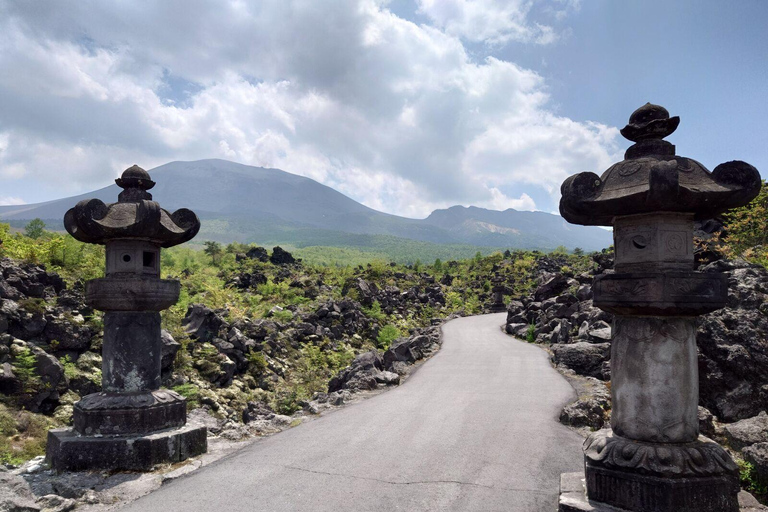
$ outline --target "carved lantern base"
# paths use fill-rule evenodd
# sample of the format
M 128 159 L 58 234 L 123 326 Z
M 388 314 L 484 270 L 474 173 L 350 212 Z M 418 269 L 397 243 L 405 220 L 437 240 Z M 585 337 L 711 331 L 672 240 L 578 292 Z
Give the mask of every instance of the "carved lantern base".
M 558 512 L 626 512 L 629 510 L 619 508 L 595 501 L 586 496 L 585 475 L 581 472 L 561 474 Z M 653 508 L 642 508 L 644 512 L 648 511 L 667 510 L 683 511 L 720 510 L 726 512 L 742 512 L 755 511 L 758 504 L 752 496 L 741 490 L 736 501 L 732 501 L 721 508 L 717 503 L 718 497 L 715 498 L 714 508 L 688 508 L 684 507 L 667 509 Z M 681 479 L 678 486 L 660 487 L 658 492 L 676 493 L 680 490 L 685 488 L 685 482 Z M 732 488 L 718 487 L 719 492 L 732 492 Z M 717 486 L 721 484 L 715 478 L 714 485 Z M 691 492 L 689 488 L 688 495 Z
M 72 429 L 53 429 L 48 432 L 48 458 L 53 469 L 60 470 L 77 471 L 99 469 L 147 471 L 159 464 L 180 462 L 189 458 L 203 454 L 207 451 L 207 432 L 205 427 L 189 423 L 179 428 L 144 435 L 130 436 L 80 436 Z

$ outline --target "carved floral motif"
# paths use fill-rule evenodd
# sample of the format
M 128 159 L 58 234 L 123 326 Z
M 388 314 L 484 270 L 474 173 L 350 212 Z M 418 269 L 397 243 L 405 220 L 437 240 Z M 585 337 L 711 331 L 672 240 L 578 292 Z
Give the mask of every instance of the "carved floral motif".
M 739 469 L 724 449 L 717 444 L 702 437 L 696 442 L 680 444 L 669 444 L 645 443 L 622 438 L 605 429 L 592 434 L 584 441 L 584 452 L 589 464 L 613 469 L 630 470 L 653 476 L 670 477 L 694 477 L 713 476 L 736 473 Z

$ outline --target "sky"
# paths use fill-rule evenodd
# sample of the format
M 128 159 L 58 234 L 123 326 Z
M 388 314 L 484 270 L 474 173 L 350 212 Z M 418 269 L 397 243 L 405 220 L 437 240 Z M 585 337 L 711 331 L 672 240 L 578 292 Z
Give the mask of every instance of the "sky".
M 289 0 L 47 1 L 0 1 L 0 204 L 35 203 L 103 188 L 134 162 L 147 169 L 172 161 L 220 158 L 252 165 L 277 168 L 318 180 L 375 209 L 421 219 L 433 210 L 457 204 L 503 209 L 557 211 L 560 183 L 571 174 L 586 171 L 600 173 L 620 159 L 629 143 L 618 134 L 633 110 L 647 102 L 660 104 L 682 119 L 679 129 L 668 138 L 682 155 L 697 159 L 710 169 L 727 160 L 746 160 L 768 176 L 768 130 L 768 2 L 763 0 L 420 0 Z

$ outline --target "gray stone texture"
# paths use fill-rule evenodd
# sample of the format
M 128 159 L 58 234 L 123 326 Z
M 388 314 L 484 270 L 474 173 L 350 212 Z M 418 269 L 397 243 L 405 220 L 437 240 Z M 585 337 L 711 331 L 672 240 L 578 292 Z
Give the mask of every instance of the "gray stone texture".
M 696 316 L 720 309 L 727 304 L 727 277 L 723 274 L 695 272 L 693 244 L 694 221 L 709 218 L 728 209 L 746 204 L 757 195 L 762 184 L 757 169 L 741 161 L 719 165 L 712 174 L 694 160 L 675 155 L 675 147 L 662 139 L 674 131 L 680 121 L 661 106 L 647 104 L 633 113 L 621 134 L 636 143 L 626 151 L 625 159 L 611 167 L 600 177 L 592 173 L 576 174 L 563 183 L 560 211 L 570 223 L 613 226 L 616 271 L 595 277 L 592 291 L 594 306 L 615 315 L 609 369 L 612 399 L 611 429 L 592 433 L 584 443 L 586 494 L 591 501 L 630 511 L 679 512 L 738 512 L 738 468 L 722 447 L 699 436 L 699 383 L 696 341 Z M 592 337 L 586 326 L 583 334 Z M 557 350 L 554 359 L 562 358 Z
M 560 496 L 558 508 L 558 512 L 623 512 L 622 510 L 588 499 L 586 495 L 585 488 L 584 475 L 580 472 L 574 473 L 565 473 L 561 475 L 560 492 Z M 742 490 L 738 495 L 738 512 L 755 512 L 768 510 L 767 508 L 763 506 L 750 494 Z
M 195 236 L 201 224 L 193 211 L 182 209 L 171 214 L 159 207 L 148 191 L 155 185 L 147 172 L 133 165 L 116 182 L 122 189 L 117 203 L 107 204 L 95 199 L 81 201 L 64 216 L 65 227 L 76 239 L 88 243 L 103 244 L 106 248 L 106 277 L 86 283 L 85 300 L 90 307 L 104 311 L 104 335 L 102 351 L 102 391 L 86 395 L 73 406 L 74 429 L 53 430 L 49 433 L 47 457 L 55 470 L 105 469 L 116 470 L 147 470 L 156 464 L 177 462 L 206 451 L 206 428 L 201 426 L 186 425 L 186 404 L 184 398 L 172 391 L 160 390 L 162 369 L 170 367 L 179 345 L 168 335 L 161 335 L 160 311 L 173 305 L 178 299 L 180 287 L 178 281 L 160 279 L 160 249 L 185 242 Z
M 48 439 L 49 453 L 48 458 L 53 468 L 64 469 L 72 471 L 107 469 L 146 471 L 159 464 L 180 462 L 188 458 L 207 452 L 207 432 L 205 427 L 190 423 L 180 428 L 138 436 L 116 436 L 106 437 L 82 436 L 70 429 L 54 429 L 49 431 Z

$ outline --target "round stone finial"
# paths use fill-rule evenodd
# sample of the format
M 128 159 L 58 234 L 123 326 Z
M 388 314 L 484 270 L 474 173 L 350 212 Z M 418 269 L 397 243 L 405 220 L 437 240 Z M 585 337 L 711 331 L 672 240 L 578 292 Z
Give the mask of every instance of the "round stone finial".
M 132 202 L 142 200 L 151 200 L 152 196 L 146 191 L 154 187 L 155 183 L 151 178 L 148 172 L 137 165 L 133 165 L 127 169 L 122 173 L 121 177 L 115 180 L 116 184 L 125 190 L 119 194 L 118 202 Z
M 621 134 L 630 141 L 637 142 L 650 139 L 663 139 L 675 131 L 679 124 L 680 120 L 679 116 L 670 117 L 668 111 L 662 106 L 647 103 L 630 114 L 629 122 L 624 128 L 620 130 Z

